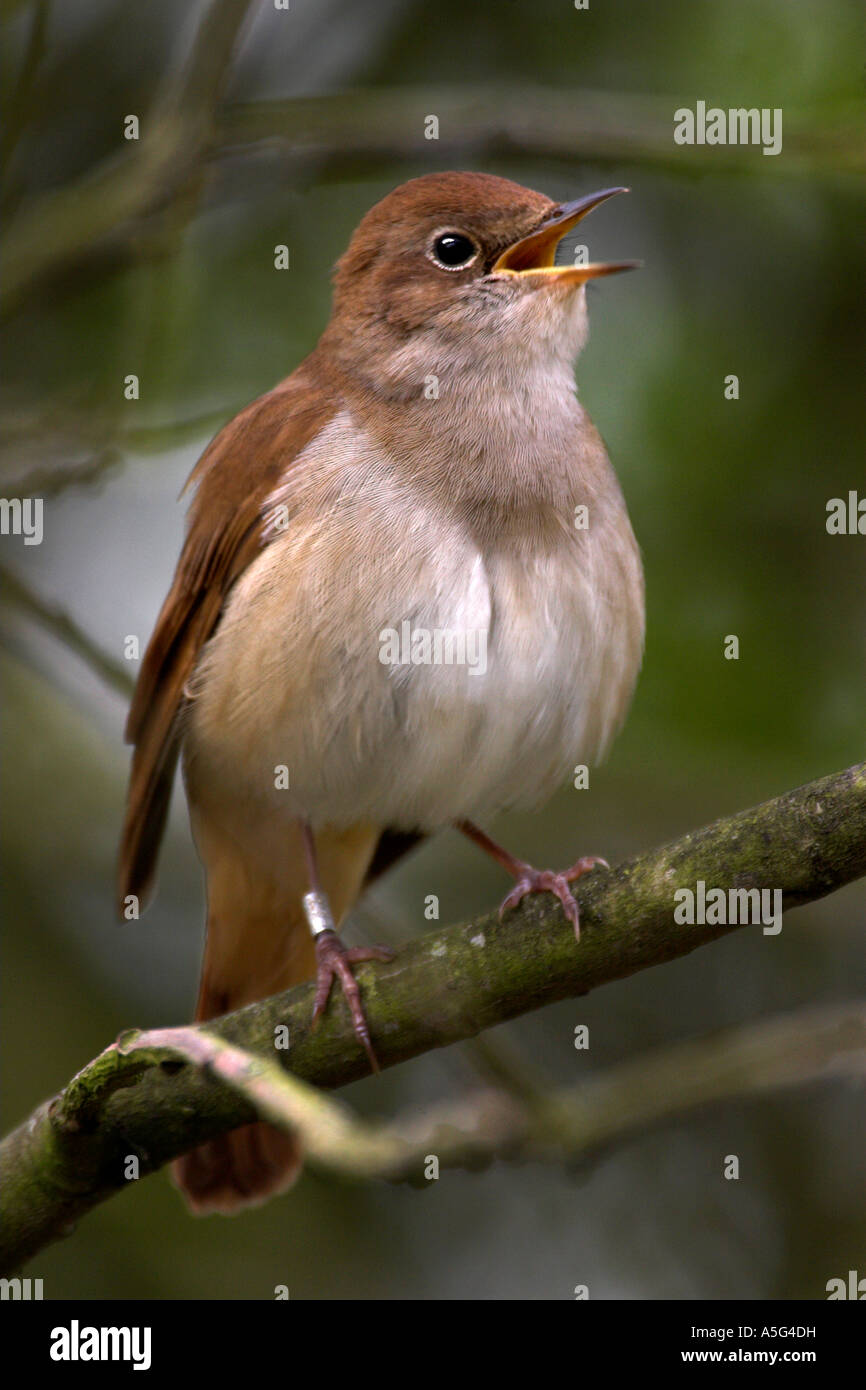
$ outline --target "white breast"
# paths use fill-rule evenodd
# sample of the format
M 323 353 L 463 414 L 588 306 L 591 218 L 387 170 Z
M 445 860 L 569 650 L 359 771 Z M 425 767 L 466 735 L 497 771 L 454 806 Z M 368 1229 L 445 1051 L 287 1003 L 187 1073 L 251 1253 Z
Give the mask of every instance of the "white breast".
M 642 640 L 642 588 L 637 550 L 622 504 L 601 506 L 587 533 L 562 532 L 556 544 L 480 545 L 463 525 L 396 481 L 349 421 L 339 416 L 310 448 L 303 468 L 289 474 L 280 496 L 291 518 L 287 531 L 271 543 L 238 584 L 198 674 L 187 750 L 201 796 L 209 779 L 275 814 L 344 826 L 366 820 L 385 827 L 433 829 L 463 817 L 483 819 L 510 805 L 537 803 L 565 781 L 575 763 L 595 760 L 621 719 L 638 669 Z M 383 632 L 398 636 L 397 662 L 383 663 Z M 290 788 L 274 790 L 276 766 L 288 767 Z M 334 474 L 339 461 L 340 493 L 326 483 Z M 428 634 L 433 661 L 424 660 L 424 633 Z

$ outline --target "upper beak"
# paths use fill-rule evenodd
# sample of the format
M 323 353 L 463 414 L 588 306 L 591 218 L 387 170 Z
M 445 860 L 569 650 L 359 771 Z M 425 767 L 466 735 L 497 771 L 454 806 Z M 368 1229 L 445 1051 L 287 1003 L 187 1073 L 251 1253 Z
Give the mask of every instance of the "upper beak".
M 602 262 L 571 266 L 558 266 L 554 264 L 557 247 L 565 234 L 597 206 L 616 194 L 628 192 L 627 188 L 617 187 L 597 192 L 562 205 L 532 233 L 506 249 L 493 266 L 493 272 L 525 275 L 540 272 L 550 284 L 550 277 L 555 277 L 556 283 L 579 285 L 591 279 L 639 267 L 640 261 Z

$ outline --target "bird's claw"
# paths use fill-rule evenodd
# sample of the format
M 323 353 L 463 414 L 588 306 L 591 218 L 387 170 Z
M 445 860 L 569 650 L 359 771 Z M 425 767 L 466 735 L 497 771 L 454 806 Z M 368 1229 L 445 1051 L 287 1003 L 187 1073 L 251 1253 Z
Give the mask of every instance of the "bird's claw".
M 518 905 L 527 894 L 550 891 L 560 902 L 566 916 L 573 925 L 576 940 L 580 939 L 579 911 L 577 902 L 570 889 L 570 885 L 597 865 L 609 867 L 607 861 L 599 856 L 585 856 L 564 871 L 538 870 L 527 864 L 521 864 L 517 881 L 500 905 L 499 912 L 500 921 L 505 912 Z
M 317 984 L 313 1010 L 313 1027 L 325 1010 L 334 979 L 338 978 L 349 1008 L 355 1034 L 366 1051 L 372 1070 L 378 1072 L 379 1066 L 372 1044 L 360 996 L 360 989 L 351 969 L 352 965 L 371 960 L 386 961 L 393 959 L 393 952 L 384 947 L 376 946 L 346 948 L 335 931 L 327 929 L 317 933 L 315 945 L 317 960 Z

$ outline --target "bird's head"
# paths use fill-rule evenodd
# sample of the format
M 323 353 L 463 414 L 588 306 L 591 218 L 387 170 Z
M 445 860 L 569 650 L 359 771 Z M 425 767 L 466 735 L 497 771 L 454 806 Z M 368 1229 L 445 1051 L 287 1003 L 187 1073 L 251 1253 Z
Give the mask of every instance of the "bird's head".
M 334 311 L 329 336 L 340 343 L 340 351 L 362 358 L 377 374 L 392 378 L 450 361 L 458 370 L 502 353 L 574 359 L 584 341 L 586 329 L 585 284 L 592 279 L 635 267 L 636 261 L 555 265 L 559 241 L 594 208 L 624 188 L 610 188 L 562 204 L 503 178 L 480 173 L 438 173 L 419 177 L 396 188 L 365 214 L 335 271 Z

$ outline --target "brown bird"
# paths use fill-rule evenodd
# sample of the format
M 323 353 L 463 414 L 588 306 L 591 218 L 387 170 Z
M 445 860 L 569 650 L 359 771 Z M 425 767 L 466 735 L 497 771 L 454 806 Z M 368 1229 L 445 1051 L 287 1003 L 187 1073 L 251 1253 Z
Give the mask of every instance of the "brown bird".
M 572 365 L 587 336 L 585 284 L 635 263 L 555 266 L 556 245 L 587 212 L 621 189 L 609 189 L 563 205 L 501 178 L 476 173 L 426 175 L 395 189 L 363 218 L 335 272 L 332 318 L 314 351 L 287 379 L 246 408 L 219 433 L 190 475 L 195 492 L 179 564 L 142 664 L 126 733 L 135 746 L 119 867 L 119 901 L 148 894 L 181 752 L 193 835 L 207 876 L 207 938 L 196 1016 L 202 1022 L 317 975 L 316 1018 L 337 976 L 372 1066 L 375 1058 L 351 965 L 390 955 L 380 948 L 345 950 L 335 929 L 369 880 L 425 834 L 456 824 L 517 880 L 502 909 L 532 891 L 553 891 L 578 931 L 578 910 L 569 884 L 600 860 L 585 857 L 560 874 L 536 870 L 495 845 L 474 823 L 510 807 L 539 805 L 576 764 L 597 761 L 625 715 L 640 664 L 645 626 L 640 554 L 604 444 L 577 399 Z M 175 1163 L 175 1177 L 193 1210 L 229 1212 L 288 1187 L 301 1165 L 296 1142 L 265 1124 L 253 1124 L 204 1145 Z

